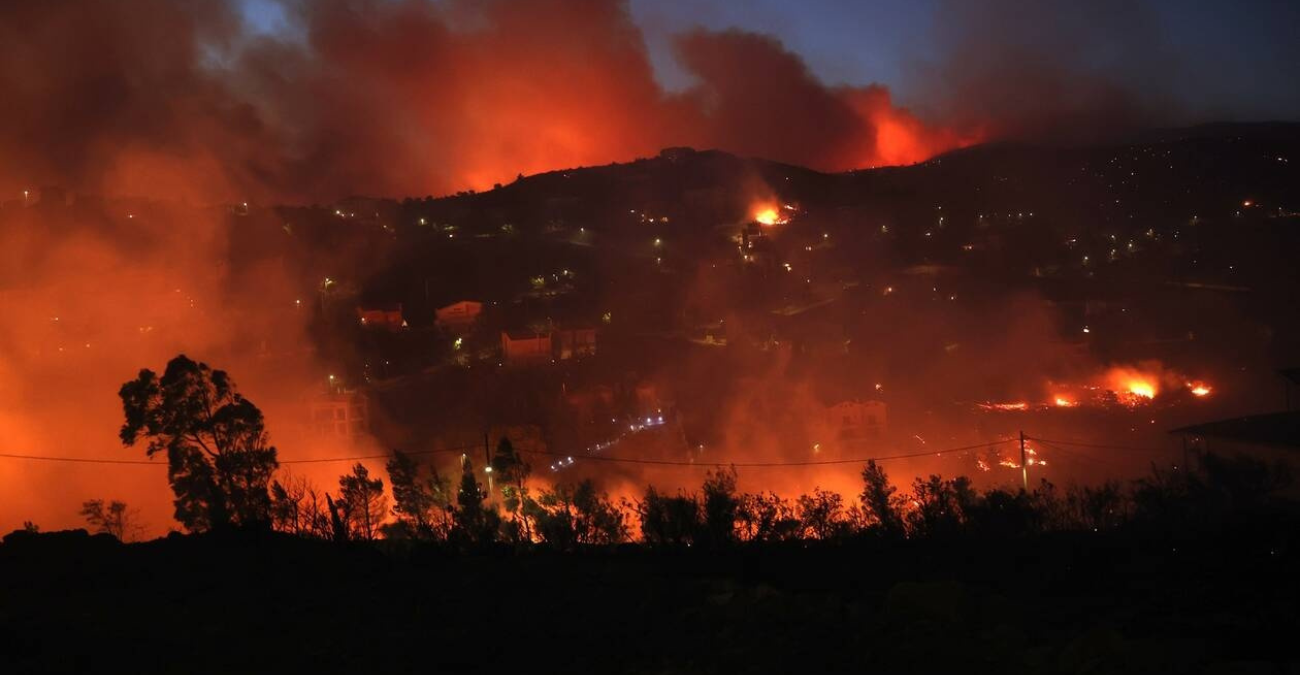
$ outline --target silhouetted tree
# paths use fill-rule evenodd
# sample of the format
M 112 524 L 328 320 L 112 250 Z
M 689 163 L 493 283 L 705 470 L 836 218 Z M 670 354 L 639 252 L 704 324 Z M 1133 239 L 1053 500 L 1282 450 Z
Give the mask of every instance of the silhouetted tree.
M 573 502 L 577 512 L 577 535 L 579 543 L 590 545 L 613 545 L 625 541 L 628 535 L 625 514 L 604 494 L 597 491 L 594 484 L 589 478 L 579 483 L 574 491 Z
M 560 485 L 549 491 L 543 491 L 537 500 L 527 500 L 524 508 L 536 524 L 535 532 L 541 541 L 551 546 L 562 549 L 571 549 L 579 545 L 612 545 L 624 541 L 628 534 L 623 512 L 604 495 L 597 491 L 593 482 L 588 478 L 576 486 Z
M 890 484 L 887 476 L 874 460 L 869 460 L 863 471 L 864 490 L 861 496 L 864 511 L 871 523 L 887 536 L 897 537 L 904 535 L 904 526 L 900 508 L 901 499 L 895 496 L 896 489 Z
M 1132 490 L 1133 516 L 1137 522 L 1169 529 L 1194 529 L 1221 522 L 1226 518 L 1256 510 L 1292 485 L 1292 473 L 1286 465 L 1279 463 L 1271 464 L 1260 459 L 1246 456 L 1227 456 L 1210 453 L 1202 456 L 1196 472 L 1174 471 L 1153 467 L 1151 475 L 1135 481 Z
M 520 535 L 526 541 L 531 539 L 531 531 L 528 514 L 520 508 L 527 497 L 525 481 L 530 472 L 530 467 L 515 449 L 509 438 L 502 436 L 491 459 L 490 467 L 500 486 L 503 499 L 502 503 L 505 508 L 514 518 L 516 527 Z
M 829 540 L 845 536 L 850 532 L 851 526 L 840 494 L 815 488 L 811 494 L 800 495 L 796 503 L 799 522 L 803 536 L 821 540 Z
M 80 515 L 84 517 L 93 532 L 109 534 L 121 541 L 125 542 L 135 539 L 143 530 L 143 526 L 137 522 L 138 516 L 138 511 L 130 508 L 123 502 L 114 500 L 105 505 L 104 499 L 94 499 L 83 502 Z
M 273 480 L 270 490 L 272 526 L 277 531 L 304 536 L 328 539 L 332 537 L 332 526 L 322 498 L 317 491 L 305 477 L 285 473 L 282 479 Z
M 457 495 L 451 538 L 462 545 L 482 545 L 493 542 L 500 525 L 500 517 L 495 509 L 489 507 L 485 502 L 487 495 L 474 475 L 472 462 L 467 459 L 462 464 L 462 475 Z
M 331 537 L 334 542 L 339 543 L 343 543 L 349 540 L 348 518 L 347 514 L 342 505 L 336 503 L 327 492 L 325 496 L 331 527 Z
M 703 525 L 704 543 L 714 546 L 724 546 L 736 542 L 736 527 L 740 503 L 736 486 L 736 473 L 734 469 L 721 469 L 707 473 L 702 489 L 703 495 Z
M 394 457 L 385 465 L 389 475 L 394 504 L 393 509 L 398 521 L 384 528 L 386 535 L 393 537 L 405 536 L 426 539 L 445 537 L 450 526 L 450 484 L 431 466 L 425 467 L 415 461 L 408 455 L 399 451 L 394 451 Z
M 543 490 L 537 499 L 526 498 L 521 508 L 522 513 L 535 523 L 534 532 L 542 544 L 561 550 L 572 550 L 577 544 L 576 508 L 573 503 L 573 489 L 567 485 L 557 485 L 553 490 Z
M 359 540 L 372 540 L 388 514 L 388 499 L 383 490 L 383 481 L 379 478 L 371 478 L 367 469 L 362 463 L 355 463 L 351 473 L 341 476 L 339 480 L 339 502 L 346 516 L 350 537 Z
M 972 535 L 988 537 L 1021 536 L 1041 530 L 1048 515 L 1041 511 L 1042 500 L 1035 501 L 1035 496 L 1022 490 L 992 489 L 977 495 L 972 492 L 958 492 L 957 499 L 963 516 L 964 526 Z
M 908 513 L 907 522 L 913 534 L 924 536 L 942 536 L 954 534 L 960 530 L 963 521 L 963 517 L 958 498 L 958 491 L 953 482 L 943 480 L 939 475 L 931 475 L 926 479 L 918 478 L 914 481 L 912 497 L 916 508 Z M 968 484 L 969 480 L 962 478 Z
M 1096 531 L 1115 528 L 1129 516 L 1128 503 L 1121 485 L 1114 481 L 1108 481 L 1100 486 L 1075 486 L 1068 491 L 1064 503 L 1065 519 L 1062 524 L 1065 527 Z
M 695 498 L 683 494 L 673 497 L 663 496 L 651 485 L 646 491 L 643 499 L 635 505 L 641 521 L 641 531 L 643 543 L 654 546 L 688 546 L 694 543 L 701 535 L 703 528 L 700 505 Z
M 740 498 L 740 504 L 737 516 L 740 537 L 744 540 L 758 543 L 790 540 L 799 537 L 800 523 L 791 504 L 774 493 L 743 494 Z
M 180 355 L 170 361 L 161 379 L 150 369 L 141 370 L 137 379 L 124 384 L 119 391 L 126 417 L 119 436 L 127 447 L 143 438 L 148 440 L 147 456 L 165 452 L 168 459 L 169 478 L 175 497 L 175 517 L 189 531 L 202 531 L 232 525 L 266 527 L 270 520 L 269 480 L 277 466 L 276 449 L 268 444 L 261 410 L 238 393 L 234 384 L 224 371 L 210 369 L 207 365 Z

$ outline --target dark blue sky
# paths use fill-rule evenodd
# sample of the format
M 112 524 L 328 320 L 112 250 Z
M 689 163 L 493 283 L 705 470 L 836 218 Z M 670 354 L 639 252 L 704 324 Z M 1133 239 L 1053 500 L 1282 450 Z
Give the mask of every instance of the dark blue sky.
M 1056 1 L 912 0 L 631 0 L 631 10 L 645 33 L 657 70 L 667 85 L 681 85 L 684 76 L 671 59 L 670 35 L 699 25 L 714 29 L 737 28 L 774 35 L 805 59 L 813 71 L 827 83 L 863 84 L 877 81 L 890 86 L 902 103 L 915 103 L 932 84 L 923 82 L 926 64 L 945 61 L 951 51 L 945 38 L 962 31 L 954 10 L 979 13 L 982 4 L 1003 23 L 1001 35 L 990 37 L 988 49 L 997 49 L 998 37 L 1039 34 L 1049 44 L 1057 33 L 1082 37 L 1069 59 L 1082 65 L 1115 57 L 1128 60 L 1131 70 L 1165 77 L 1172 94 L 1189 107 L 1212 115 L 1222 110 L 1253 117 L 1294 117 L 1300 114 L 1300 2 L 1293 0 L 1131 0 L 1116 2 L 1094 0 Z M 1056 6 L 1068 18 L 1057 25 L 1013 25 L 1020 13 L 1016 5 Z M 1083 22 L 1078 15 L 1093 15 Z
M 1011 42 L 1033 42 L 1039 50 L 1062 46 L 1052 57 L 1086 70 L 1096 65 L 1135 90 L 1157 88 L 1191 118 L 1294 119 L 1300 117 L 1300 0 L 629 0 L 629 9 L 644 34 L 659 80 L 673 90 L 689 84 L 689 77 L 674 63 L 671 35 L 697 27 L 719 30 L 734 28 L 772 35 L 803 57 L 817 77 L 830 84 L 886 83 L 900 103 L 925 108 L 944 85 L 934 72 L 953 65 L 955 42 L 984 40 L 980 49 L 997 52 Z M 263 27 L 284 25 L 273 0 L 245 0 L 254 23 Z

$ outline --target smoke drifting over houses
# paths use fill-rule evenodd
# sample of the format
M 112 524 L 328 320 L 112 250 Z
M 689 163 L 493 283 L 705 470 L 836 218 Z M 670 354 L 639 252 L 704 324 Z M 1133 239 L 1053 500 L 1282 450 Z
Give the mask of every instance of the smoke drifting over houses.
M 675 57 L 693 81 L 683 90 L 667 90 L 657 82 L 643 35 L 624 3 L 611 0 L 538 0 L 430 3 L 422 0 L 281 2 L 285 25 L 270 34 L 247 24 L 238 2 L 178 3 L 156 0 L 96 3 L 62 1 L 6 3 L 0 13 L 0 84 L 7 96 L 0 118 L 0 187 L 6 195 L 52 183 L 85 193 L 148 195 L 201 201 L 325 201 L 357 193 L 390 196 L 438 194 L 508 182 L 518 174 L 635 159 L 669 146 L 708 147 L 831 171 L 919 161 L 981 140 L 1097 133 L 1178 119 L 1164 104 L 1161 74 L 1173 69 L 1140 7 L 1112 13 L 1059 3 L 1031 7 L 1032 22 L 1006 2 L 986 11 L 961 2 L 938 14 L 939 55 L 918 60 L 910 104 L 925 115 L 911 113 L 881 85 L 850 86 L 825 83 L 776 38 L 739 31 L 692 30 L 675 37 Z M 1120 35 L 1118 52 L 1100 64 L 1083 64 L 1073 48 L 1103 35 Z

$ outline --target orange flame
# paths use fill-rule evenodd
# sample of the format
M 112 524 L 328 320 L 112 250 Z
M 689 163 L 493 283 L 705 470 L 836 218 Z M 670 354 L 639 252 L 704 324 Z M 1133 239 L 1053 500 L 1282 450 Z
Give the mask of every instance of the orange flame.
M 1115 393 L 1122 403 L 1130 406 L 1134 406 L 1149 402 L 1159 394 L 1162 375 L 1162 369 L 1157 366 L 1143 366 L 1139 367 L 1117 366 L 1108 370 L 1104 378 L 1107 388 Z
M 777 206 L 768 204 L 763 204 L 755 208 L 753 217 L 755 221 L 763 225 L 768 226 L 780 225 L 788 223 L 789 219 L 783 215 Z

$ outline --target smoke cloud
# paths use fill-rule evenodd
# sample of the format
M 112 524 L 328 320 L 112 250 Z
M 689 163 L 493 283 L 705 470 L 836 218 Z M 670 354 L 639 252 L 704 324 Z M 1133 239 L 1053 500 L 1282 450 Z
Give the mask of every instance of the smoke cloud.
M 693 31 L 678 38 L 678 56 L 699 83 L 686 92 L 666 92 L 656 81 L 642 35 L 622 2 L 553 0 L 430 3 L 422 0 L 283 2 L 290 29 L 268 35 L 245 26 L 235 2 L 181 3 L 153 0 L 98 3 L 60 1 L 6 3 L 0 11 L 0 85 L 7 92 L 0 146 L 6 160 L 0 182 L 6 193 L 47 184 L 64 184 L 78 191 L 204 200 L 327 200 L 358 193 L 395 196 L 487 187 L 525 173 L 632 159 L 671 145 L 713 147 L 831 171 L 920 160 L 979 137 L 929 125 L 895 106 L 883 87 L 828 87 L 809 72 L 801 59 L 772 38 L 738 32 Z

